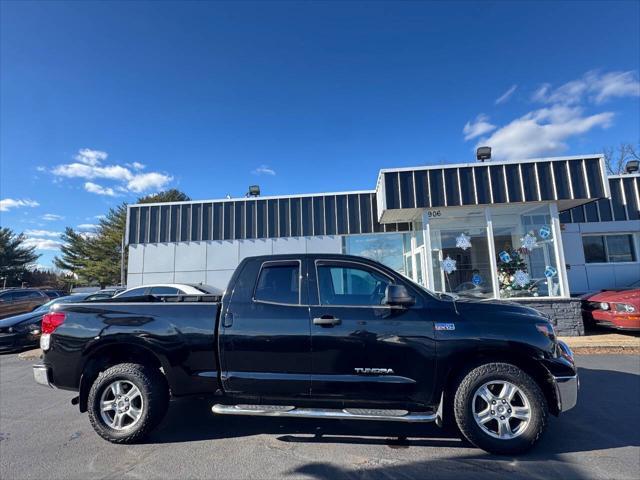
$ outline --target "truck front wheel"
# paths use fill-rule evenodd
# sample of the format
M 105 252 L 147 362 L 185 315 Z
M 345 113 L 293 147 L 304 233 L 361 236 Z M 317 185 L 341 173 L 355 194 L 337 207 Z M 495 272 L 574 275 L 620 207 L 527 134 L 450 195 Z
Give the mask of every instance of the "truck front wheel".
M 456 392 L 454 402 L 455 418 L 460 431 L 472 444 L 491 453 L 504 454 L 512 454 L 521 453 L 531 448 L 538 440 L 542 434 L 546 425 L 548 416 L 548 407 L 543 393 L 535 381 L 526 373 L 516 366 L 505 363 L 488 363 L 471 370 L 463 379 Z
M 122 363 L 111 367 L 100 373 L 90 389 L 88 400 L 88 415 L 93 428 L 103 438 L 114 443 L 133 443 L 141 439 L 160 423 L 168 408 L 169 394 L 166 380 L 160 371 L 149 366 L 131 363 Z

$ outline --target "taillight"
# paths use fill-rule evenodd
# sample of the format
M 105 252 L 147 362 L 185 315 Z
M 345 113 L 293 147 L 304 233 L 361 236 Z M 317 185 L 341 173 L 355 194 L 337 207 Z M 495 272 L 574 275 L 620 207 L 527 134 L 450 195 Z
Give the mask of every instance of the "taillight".
M 44 315 L 42 321 L 42 334 L 50 334 L 54 332 L 65 320 L 66 316 L 63 312 L 52 312 Z

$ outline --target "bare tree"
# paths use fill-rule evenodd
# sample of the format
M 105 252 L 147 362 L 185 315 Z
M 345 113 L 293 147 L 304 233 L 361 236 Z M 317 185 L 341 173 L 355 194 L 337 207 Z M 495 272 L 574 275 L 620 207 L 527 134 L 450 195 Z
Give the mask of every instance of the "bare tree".
M 605 159 L 605 163 L 608 173 L 615 175 L 625 173 L 625 169 L 626 163 L 630 160 L 640 160 L 640 143 L 637 147 L 631 143 L 626 143 L 622 142 L 618 147 L 607 147 L 603 148 L 603 154 Z

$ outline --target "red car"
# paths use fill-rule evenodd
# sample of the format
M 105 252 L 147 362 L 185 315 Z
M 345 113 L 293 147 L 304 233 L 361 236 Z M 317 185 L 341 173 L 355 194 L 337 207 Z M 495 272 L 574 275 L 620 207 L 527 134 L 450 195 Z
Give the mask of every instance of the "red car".
M 597 325 L 621 330 L 636 331 L 640 331 L 640 280 L 631 285 L 629 289 L 613 290 L 606 290 L 595 294 L 591 294 L 582 298 L 582 313 L 586 324 Z

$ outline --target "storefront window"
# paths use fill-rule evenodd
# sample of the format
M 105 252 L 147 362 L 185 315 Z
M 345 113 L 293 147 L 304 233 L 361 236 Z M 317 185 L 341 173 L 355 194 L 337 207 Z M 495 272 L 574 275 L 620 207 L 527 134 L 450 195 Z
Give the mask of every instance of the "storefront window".
M 558 269 L 556 263 L 556 253 L 557 245 L 552 226 L 550 211 L 548 205 L 533 207 L 522 205 L 518 206 L 497 208 L 492 210 L 493 230 L 500 298 L 544 297 L 561 295 Z
M 403 256 L 403 234 L 397 233 L 378 233 L 380 234 L 362 235 L 353 235 L 343 237 L 343 253 L 365 257 L 380 262 L 406 276 L 406 274 Z
M 490 256 L 488 246 L 486 217 L 483 209 L 460 209 L 448 211 L 446 216 L 430 219 L 429 223 L 433 274 L 434 284 L 432 288 L 437 291 L 443 291 L 455 293 L 460 296 L 479 298 L 489 298 L 493 296 Z

